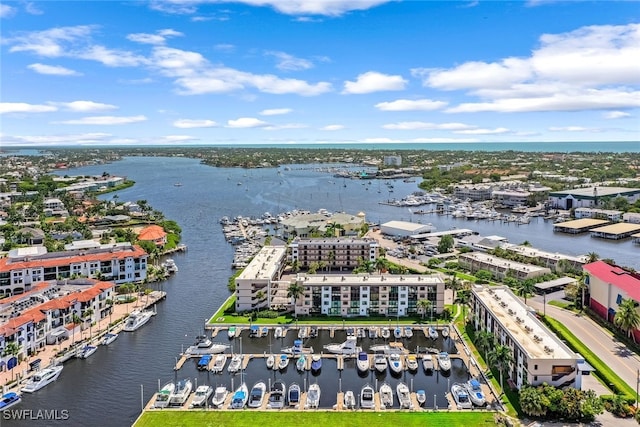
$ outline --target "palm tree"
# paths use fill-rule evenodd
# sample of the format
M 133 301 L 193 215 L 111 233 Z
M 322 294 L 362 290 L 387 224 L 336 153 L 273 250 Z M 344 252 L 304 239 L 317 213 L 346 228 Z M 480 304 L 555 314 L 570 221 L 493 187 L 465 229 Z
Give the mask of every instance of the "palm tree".
M 426 312 L 428 310 L 432 307 L 432 303 L 433 302 L 428 299 L 421 299 L 417 301 L 417 306 L 421 311 L 421 315 L 423 320 Z
M 637 302 L 630 298 L 628 299 L 623 299 L 618 306 L 618 310 L 615 315 L 614 320 L 614 324 L 626 332 L 627 336 L 632 338 L 635 343 L 635 334 L 632 332 L 640 326 L 640 314 L 637 309 Z
M 488 352 L 492 345 L 495 341 L 495 337 L 494 334 L 487 330 L 481 330 L 476 334 L 475 339 L 475 344 L 482 352 L 483 350 L 485 362 L 489 361 L 488 360 Z
M 287 290 L 287 296 L 288 298 L 292 298 L 294 303 L 294 314 L 297 319 L 297 313 L 295 308 L 297 301 L 298 298 L 304 294 L 304 288 L 296 282 L 291 282 Z
M 111 326 L 112 320 L 113 305 L 114 303 L 113 299 L 110 298 L 105 300 L 105 304 L 108 308 L 109 306 L 109 325 L 108 330 L 110 326 Z
M 20 352 L 20 346 L 16 341 L 12 341 L 7 344 L 2 353 L 2 357 L 10 356 L 10 359 L 17 356 Z M 12 374 L 12 382 L 14 378 L 13 373 L 13 367 L 11 368 Z
M 91 317 L 94 313 L 94 311 L 92 308 L 88 308 L 82 313 L 83 321 L 86 321 L 87 318 L 89 318 L 90 326 L 89 340 L 91 340 L 92 332 L 92 325 L 93 321 Z
M 504 372 L 514 360 L 511 348 L 510 347 L 499 344 L 494 347 L 494 348 L 488 355 L 488 360 L 492 366 L 499 370 L 500 376 L 500 384 L 502 389 L 504 389 L 503 382 L 503 378 Z
M 453 299 L 451 300 L 455 301 L 457 292 L 462 288 L 463 284 L 457 277 L 455 273 L 453 275 L 446 279 L 445 283 L 445 287 L 451 289 L 453 292 Z
M 387 259 L 382 256 L 381 256 L 377 258 L 375 262 L 375 269 L 380 273 L 382 273 L 382 271 L 387 269 Z
M 589 277 L 588 273 L 584 272 L 583 272 L 579 279 L 577 283 L 577 291 L 581 293 L 581 298 L 580 307 L 581 311 L 584 310 L 585 296 L 585 292 L 588 287 Z
M 82 323 L 82 320 L 75 312 L 72 316 L 71 320 L 74 326 L 73 328 L 72 339 L 72 344 L 76 345 L 75 344 L 75 333 L 76 327 L 77 325 Z
M 535 288 L 535 284 L 533 281 L 526 279 L 528 280 L 520 281 L 516 284 L 514 291 L 519 296 L 524 297 L 524 303 L 527 304 L 527 298 L 534 292 Z
M 592 263 L 596 261 L 600 258 L 598 254 L 594 252 L 589 252 L 587 255 L 587 263 Z

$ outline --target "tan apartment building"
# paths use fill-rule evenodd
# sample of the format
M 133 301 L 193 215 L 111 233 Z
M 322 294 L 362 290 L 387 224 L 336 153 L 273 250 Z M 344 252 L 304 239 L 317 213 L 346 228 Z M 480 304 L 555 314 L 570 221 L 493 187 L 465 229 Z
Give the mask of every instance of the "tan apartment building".
M 379 251 L 379 244 L 375 239 L 341 238 L 319 238 L 317 239 L 296 239 L 289 245 L 290 251 L 290 257 L 292 262 L 298 262 L 299 266 L 306 269 L 313 263 L 319 263 L 330 270 L 351 270 L 355 268 L 359 265 L 361 260 L 370 261 L 376 261 Z

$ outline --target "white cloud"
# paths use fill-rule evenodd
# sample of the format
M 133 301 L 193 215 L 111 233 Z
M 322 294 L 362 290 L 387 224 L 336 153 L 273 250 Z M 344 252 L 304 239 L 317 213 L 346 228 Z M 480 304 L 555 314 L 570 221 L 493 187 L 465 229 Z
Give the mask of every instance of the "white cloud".
M 282 115 L 291 113 L 293 110 L 289 108 L 278 108 L 276 109 L 267 109 L 263 110 L 258 114 L 266 116 L 278 115 Z
M 79 76 L 83 74 L 61 66 L 54 66 L 38 63 L 33 63 L 26 67 L 40 74 L 50 75 L 67 76 Z
M 444 107 L 449 103 L 442 101 L 435 101 L 428 99 L 409 100 L 407 99 L 398 99 L 398 100 L 386 102 L 381 102 L 375 105 L 376 108 L 382 111 L 427 111 L 436 110 Z
M 474 138 L 423 138 L 401 139 L 396 139 L 381 137 L 377 137 L 375 138 L 367 138 L 360 140 L 360 142 L 367 143 L 466 143 L 479 142 L 479 140 Z
M 609 119 L 613 119 L 626 118 L 631 116 L 631 114 L 626 112 L 618 111 L 608 111 L 610 112 L 605 112 L 603 115 L 604 118 Z
M 28 32 L 22 33 L 18 36 L 5 39 L 4 43 L 14 45 L 8 50 L 11 52 L 31 52 L 37 55 L 48 57 L 59 57 L 67 54 L 66 49 L 66 44 L 75 45 L 83 40 L 88 39 L 94 27 L 86 25 L 85 26 L 59 27 L 41 31 Z
M 44 12 L 38 8 L 35 4 L 36 3 L 28 2 L 25 6 L 25 10 L 28 14 L 35 15 L 40 15 L 44 14 Z
M 184 135 L 167 135 L 162 137 L 162 140 L 163 138 L 165 142 L 179 142 L 186 141 L 196 140 L 200 139 L 192 136 Z
M 416 121 L 412 121 L 410 122 L 403 122 L 388 124 L 381 126 L 385 129 L 394 130 L 462 130 L 476 128 L 473 126 L 461 123 L 432 123 Z
M 272 56 L 278 59 L 278 63 L 276 65 L 277 68 L 284 71 L 296 71 L 310 69 L 315 65 L 310 61 L 305 59 L 294 57 L 294 56 L 284 52 L 274 51 L 269 51 L 264 54 Z
M 336 131 L 344 129 L 345 127 L 344 125 L 334 124 L 330 125 L 327 125 L 321 128 L 320 129 L 320 130 L 327 131 Z
M 0 4 L 0 18 L 7 18 L 11 17 L 15 15 L 17 9 L 11 6 L 4 4 Z
M 128 51 L 113 49 L 98 45 L 93 45 L 81 53 L 76 56 L 81 59 L 94 60 L 100 62 L 104 65 L 111 67 L 133 67 L 146 64 L 148 62 L 146 58 Z
M 172 29 L 165 29 L 159 30 L 156 34 L 142 33 L 135 33 L 127 35 L 127 39 L 138 43 L 147 44 L 158 45 L 162 45 L 166 42 L 167 38 L 172 37 L 183 36 L 183 33 L 181 33 Z
M 235 45 L 231 44 L 226 44 L 222 43 L 224 44 L 216 44 L 214 47 L 215 50 L 223 52 L 228 53 L 235 51 Z
M 359 75 L 355 81 L 346 81 L 344 84 L 343 94 L 362 94 L 383 91 L 387 91 L 404 90 L 407 81 L 399 75 L 388 75 L 373 71 L 370 71 Z
M 1 136 L 0 141 L 4 144 L 8 144 L 19 145 L 23 144 L 46 145 L 68 145 L 79 144 L 104 143 L 112 135 L 107 133 L 84 133 L 82 134 L 45 135 L 18 135 L 9 137 L 7 136 Z
M 295 129 L 301 129 L 306 128 L 309 126 L 304 124 L 298 123 L 287 123 L 289 124 L 274 125 L 270 125 L 263 128 L 266 130 L 276 130 Z
M 597 132 L 601 131 L 599 129 L 582 127 L 583 126 L 566 126 L 564 127 L 551 127 L 547 130 L 554 132 Z
M 475 129 L 457 130 L 453 132 L 457 134 L 474 135 L 486 135 L 503 134 L 509 132 L 508 128 L 501 127 L 493 129 L 480 129 L 482 128 Z
M 235 120 L 228 120 L 227 125 L 228 128 L 249 128 L 264 127 L 270 125 L 266 122 L 260 120 L 256 118 L 250 118 L 244 117 L 246 118 L 239 118 Z
M 49 105 L 36 104 L 20 103 L 6 103 L 2 102 L 4 103 L 0 103 L 0 114 L 13 113 L 36 113 L 57 111 L 57 107 Z
M 182 119 L 174 121 L 173 126 L 179 128 L 203 128 L 214 127 L 218 125 L 215 121 L 204 119 L 200 120 L 186 119 Z
M 76 112 L 87 112 L 98 111 L 113 110 L 118 108 L 117 106 L 109 104 L 99 103 L 91 101 L 77 100 L 79 101 L 67 102 L 62 102 L 52 103 L 52 104 L 61 106 L 65 108 L 66 110 Z
M 53 122 L 58 124 L 81 125 L 117 125 L 134 123 L 139 122 L 145 121 L 148 119 L 143 115 L 138 115 L 136 116 L 97 116 L 85 117 L 80 119 L 66 120 L 68 121 Z

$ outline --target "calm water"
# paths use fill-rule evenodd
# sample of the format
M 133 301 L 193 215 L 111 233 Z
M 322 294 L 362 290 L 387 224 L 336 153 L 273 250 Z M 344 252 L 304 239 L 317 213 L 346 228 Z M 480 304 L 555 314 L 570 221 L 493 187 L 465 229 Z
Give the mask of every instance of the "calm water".
M 218 169 L 201 165 L 196 160 L 180 158 L 142 158 L 136 157 L 111 164 L 73 170 L 73 174 L 101 174 L 106 171 L 114 175 L 125 175 L 136 182 L 135 186 L 117 193 L 119 201 L 146 199 L 153 207 L 164 212 L 167 218 L 176 220 L 183 229 L 183 241 L 189 248 L 187 253 L 173 256 L 180 271 L 163 284 L 169 297 L 157 307 L 158 315 L 136 333 L 124 333 L 111 345 L 86 360 L 73 360 L 67 363 L 59 380 L 32 395 L 25 396 L 21 408 L 69 410 L 70 417 L 66 425 L 129 426 L 140 413 L 142 393 L 145 403 L 151 398 L 159 383 L 174 379 L 173 365 L 183 345 L 188 347 L 202 330 L 204 322 L 228 295 L 226 286 L 234 249 L 226 243 L 218 221 L 223 216 L 258 216 L 267 211 L 275 213 L 296 208 L 314 211 L 323 208 L 334 211 L 365 212 L 369 221 L 384 222 L 394 219 L 432 222 L 439 231 L 453 226 L 471 228 L 485 235 L 496 234 L 504 236 L 515 244 L 527 240 L 539 248 L 577 255 L 595 251 L 603 258 L 612 258 L 621 264 L 640 269 L 639 249 L 630 242 L 610 242 L 583 236 L 554 235 L 551 223 L 533 219 L 529 225 L 520 226 L 487 222 L 472 222 L 434 215 L 411 215 L 407 209 L 378 204 L 389 197 L 400 198 L 416 190 L 416 183 L 394 182 L 394 193 L 388 193 L 384 184 L 379 194 L 377 181 L 364 185 L 358 181 L 345 180 L 347 187 L 330 175 L 314 171 L 308 166 L 274 169 Z M 366 382 L 375 383 L 375 378 L 360 378 L 352 362 L 347 362 L 341 375 L 327 360 L 319 377 L 309 377 L 307 383 L 318 381 L 323 389 L 321 405 L 328 407 L 334 405 L 337 380 L 340 374 L 343 390 L 357 390 Z M 435 392 L 439 406 L 444 405 L 445 379 L 437 375 L 426 377 L 420 370 L 415 375 L 407 373 L 406 384 L 414 380 L 414 389 L 425 388 L 429 397 L 427 405 L 432 406 Z M 304 385 L 305 375 L 300 376 L 292 364 L 284 374 L 267 373 L 262 358 L 251 361 L 246 374 L 246 381 L 250 386 L 259 379 L 268 380 L 267 375 L 284 376 L 287 384 L 294 380 Z M 232 383 L 229 376 L 197 372 L 194 362 L 185 364 L 179 376 L 197 378 L 199 383 Z M 268 352 L 268 343 L 244 338 L 245 346 L 256 345 L 255 353 Z M 466 371 L 454 360 L 450 381 L 466 378 Z M 38 423 L 31 421 L 11 425 L 32 426 Z M 56 425 L 48 420 L 41 425 Z M 331 341 L 340 342 L 339 334 Z M 392 386 L 400 380 L 392 378 Z

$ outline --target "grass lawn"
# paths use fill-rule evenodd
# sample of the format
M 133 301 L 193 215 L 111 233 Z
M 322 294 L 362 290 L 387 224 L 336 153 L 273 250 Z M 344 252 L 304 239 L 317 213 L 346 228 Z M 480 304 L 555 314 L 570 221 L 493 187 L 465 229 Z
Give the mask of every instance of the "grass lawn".
M 294 411 L 273 412 L 235 411 L 177 411 L 170 410 L 145 412 L 133 427 L 185 427 L 196 426 L 200 427 L 215 426 L 252 427 L 259 425 L 290 426 L 313 425 L 362 427 L 389 426 L 438 426 L 449 427 L 494 426 L 494 413 L 480 412 L 360 412 L 355 413 L 349 412 L 317 411 L 312 412 Z

